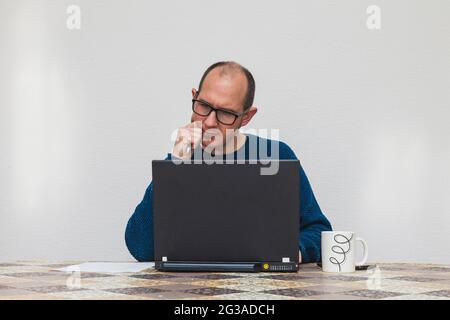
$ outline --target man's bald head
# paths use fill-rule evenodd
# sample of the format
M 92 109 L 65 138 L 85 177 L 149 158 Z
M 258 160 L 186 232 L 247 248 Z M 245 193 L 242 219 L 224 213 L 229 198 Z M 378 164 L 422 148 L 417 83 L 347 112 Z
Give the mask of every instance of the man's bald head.
M 224 61 L 215 63 L 209 67 L 204 73 L 199 84 L 198 93 L 199 94 L 201 90 L 203 83 L 208 75 L 212 70 L 217 71 L 220 77 L 234 77 L 244 75 L 247 84 L 246 93 L 243 100 L 243 110 L 245 111 L 250 108 L 253 104 L 255 92 L 255 81 L 250 71 L 241 65 L 235 62 L 231 61 Z

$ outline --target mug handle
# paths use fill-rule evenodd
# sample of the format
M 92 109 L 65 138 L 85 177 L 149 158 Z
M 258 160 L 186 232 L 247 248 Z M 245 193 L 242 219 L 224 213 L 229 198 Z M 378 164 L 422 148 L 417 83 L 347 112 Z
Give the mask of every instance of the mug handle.
M 356 237 L 355 241 L 360 241 L 363 245 L 364 251 L 364 255 L 361 261 L 357 263 L 355 263 L 355 266 L 360 266 L 364 265 L 367 261 L 368 257 L 368 246 L 364 239 L 360 238 L 361 237 Z

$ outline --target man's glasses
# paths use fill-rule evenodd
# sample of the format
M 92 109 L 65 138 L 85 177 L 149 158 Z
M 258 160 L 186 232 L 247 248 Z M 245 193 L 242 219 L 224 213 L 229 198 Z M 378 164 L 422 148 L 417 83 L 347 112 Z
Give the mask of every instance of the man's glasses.
M 233 125 L 238 117 L 239 117 L 246 113 L 246 110 L 242 113 L 235 113 L 231 111 L 217 108 L 205 101 L 196 99 L 192 99 L 192 109 L 195 114 L 202 116 L 207 116 L 213 111 L 215 111 L 217 121 L 225 125 Z

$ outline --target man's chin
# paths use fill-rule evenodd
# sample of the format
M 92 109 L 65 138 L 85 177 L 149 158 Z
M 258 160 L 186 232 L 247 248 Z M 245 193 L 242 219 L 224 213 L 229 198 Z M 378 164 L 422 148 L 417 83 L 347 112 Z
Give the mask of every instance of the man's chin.
M 220 145 L 220 143 L 215 142 L 217 141 L 206 140 L 202 140 L 202 148 L 206 150 L 207 151 L 211 152 L 213 150 L 219 151 Z M 222 148 L 223 150 L 223 147 Z
M 210 148 L 214 146 L 213 143 L 214 145 L 214 141 L 208 140 L 202 140 L 202 147 L 205 148 L 209 146 L 210 146 Z

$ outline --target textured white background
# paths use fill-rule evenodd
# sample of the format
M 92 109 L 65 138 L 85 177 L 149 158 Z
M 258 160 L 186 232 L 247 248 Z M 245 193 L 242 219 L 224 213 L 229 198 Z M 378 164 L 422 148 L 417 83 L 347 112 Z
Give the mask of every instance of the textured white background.
M 196 86 L 204 69 L 217 60 L 233 59 L 249 67 L 257 81 L 256 102 L 259 110 L 251 128 L 280 128 L 282 140 L 291 146 L 303 163 L 321 207 L 336 229 L 353 230 L 368 241 L 371 261 L 406 261 L 450 263 L 450 36 L 450 1 L 445 1 L 255 1 L 172 1 L 168 2 L 91 0 L 51 1 L 0 0 L 0 260 L 35 259 L 131 260 L 124 242 L 125 225 L 151 179 L 151 160 L 164 158 L 170 148 L 170 132 L 188 121 L 190 114 L 190 89 Z M 81 31 L 69 31 L 66 27 L 66 9 L 69 4 L 78 4 L 82 11 Z M 377 31 L 366 29 L 366 8 L 373 3 L 382 9 L 382 29 Z

